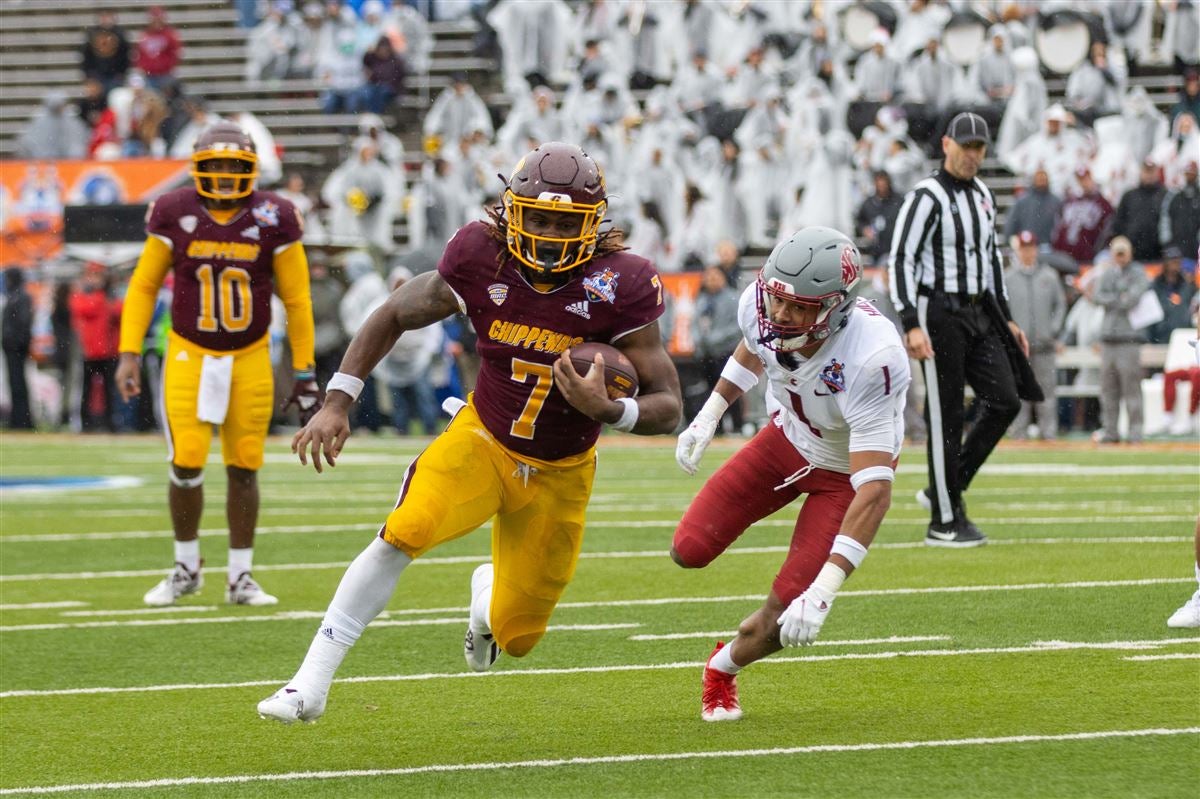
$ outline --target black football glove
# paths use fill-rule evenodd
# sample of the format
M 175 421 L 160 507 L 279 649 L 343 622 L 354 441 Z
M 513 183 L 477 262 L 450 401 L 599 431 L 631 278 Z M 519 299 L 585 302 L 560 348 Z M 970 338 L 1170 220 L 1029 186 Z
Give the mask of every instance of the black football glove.
M 324 400 L 324 393 L 320 388 L 315 378 L 315 373 L 311 371 L 296 372 L 294 385 L 288 398 L 280 408 L 285 412 L 294 405 L 298 410 L 300 425 L 305 426 L 321 408 Z

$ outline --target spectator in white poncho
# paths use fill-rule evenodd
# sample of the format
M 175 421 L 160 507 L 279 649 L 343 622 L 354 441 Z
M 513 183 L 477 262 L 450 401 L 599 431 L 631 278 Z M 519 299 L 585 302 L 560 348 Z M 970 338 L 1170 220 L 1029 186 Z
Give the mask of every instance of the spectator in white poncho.
M 440 322 L 422 328 L 405 331 L 372 373 L 387 386 L 392 405 L 392 424 L 400 435 L 407 435 L 413 417 L 419 420 L 426 436 L 437 433 L 437 412 L 434 387 L 430 378 L 431 366 L 435 358 L 440 357 L 444 336 Z M 414 276 L 405 266 L 397 266 L 390 273 L 387 281 L 393 292 Z
M 1036 52 L 1031 47 L 1021 47 L 1013 51 L 1012 60 L 1016 75 L 1014 88 L 1000 125 L 996 142 L 996 156 L 1002 160 L 1006 158 L 1022 143 L 1041 129 L 1043 116 L 1049 104 L 1047 91 L 1042 77 Z

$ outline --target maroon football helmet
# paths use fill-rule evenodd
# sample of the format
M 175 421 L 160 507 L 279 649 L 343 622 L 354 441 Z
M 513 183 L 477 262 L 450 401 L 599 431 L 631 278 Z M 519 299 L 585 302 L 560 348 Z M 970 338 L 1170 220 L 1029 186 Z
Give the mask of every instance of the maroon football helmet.
M 233 122 L 220 121 L 205 129 L 196 140 L 192 157 L 193 167 L 190 173 L 194 180 L 197 193 L 206 198 L 217 200 L 237 200 L 249 196 L 254 189 L 255 182 L 259 174 L 256 150 L 253 140 L 242 128 Z M 232 169 L 229 162 L 234 162 Z
M 559 142 L 541 144 L 521 159 L 512 174 L 502 199 L 507 219 L 507 245 L 510 252 L 524 267 L 532 279 L 545 282 L 561 283 L 571 272 L 591 258 L 595 251 L 599 228 L 607 208 L 604 177 L 598 164 L 578 146 Z M 579 215 L 580 227 L 577 235 L 564 237 L 535 234 L 528 229 L 528 214 L 535 211 Z

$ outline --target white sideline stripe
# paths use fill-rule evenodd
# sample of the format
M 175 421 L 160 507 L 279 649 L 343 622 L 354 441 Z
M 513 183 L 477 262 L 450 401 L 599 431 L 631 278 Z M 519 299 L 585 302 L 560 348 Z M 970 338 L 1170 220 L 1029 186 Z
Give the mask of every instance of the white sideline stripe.
M 88 629 L 122 627 L 146 627 L 197 624 L 214 624 L 287 621 L 324 618 L 324 613 L 316 611 L 292 611 L 284 613 L 260 616 L 230 616 L 199 618 L 178 618 L 121 620 L 0 626 L 0 632 L 25 632 L 70 629 Z M 464 618 L 423 618 L 400 620 L 374 620 L 371 626 L 381 627 L 437 626 L 466 623 Z M 640 623 L 615 623 L 590 625 L 549 625 L 546 630 L 595 630 L 626 629 L 640 627 Z
M 207 605 L 180 605 L 176 606 L 152 607 L 133 609 L 95 610 L 87 611 L 64 611 L 58 615 L 66 617 L 92 617 L 115 616 L 133 616 L 184 613 L 199 613 L 216 611 L 219 606 Z
M 916 657 L 937 657 L 1058 652 L 1093 649 L 1134 650 L 1149 650 L 1168 645 L 1196 643 L 1200 638 L 1183 638 L 1117 642 L 1037 642 L 1027 646 L 962 649 L 906 650 L 765 658 L 759 664 L 787 664 L 849 660 L 880 660 Z M 426 681 L 442 679 L 479 679 L 526 676 L 561 676 L 566 675 L 695 669 L 703 667 L 706 661 L 688 661 L 659 664 L 627 664 L 607 666 L 531 669 L 527 670 L 374 675 L 336 679 L 335 684 Z M 203 683 L 116 687 L 94 687 L 36 690 L 29 689 L 0 692 L 0 699 L 31 697 L 159 692 L 182 690 L 234 689 L 281 685 L 287 681 L 282 679 L 222 683 Z
M 1060 589 L 1131 587 L 1191 582 L 1192 578 L 1149 578 L 1137 580 L 1111 581 L 1077 581 L 1065 583 L 1038 583 L 1007 585 L 944 586 L 936 587 L 847 590 L 839 593 L 840 597 L 891 596 L 949 593 Z M 178 619 L 143 619 L 64 623 L 49 623 L 0 626 L 0 632 L 19 632 L 116 627 L 144 627 L 177 624 L 207 624 L 301 620 L 323 618 L 323 612 L 297 610 L 257 616 L 230 616 Z M 558 603 L 557 608 L 587 608 L 653 606 L 673 604 L 703 604 L 762 600 L 760 594 L 708 597 L 677 597 Z M 438 619 L 390 620 L 386 616 L 371 623 L 376 626 L 413 626 L 461 623 L 461 619 Z M 412 609 L 396 613 L 468 612 L 466 608 L 437 608 L 433 609 Z
M 842 646 L 871 645 L 885 643 L 899 643 L 945 641 L 951 640 L 951 636 L 890 636 L 881 638 L 850 639 L 834 640 L 819 640 L 814 642 L 813 646 Z M 658 635 L 650 634 L 640 634 L 628 636 L 629 641 L 639 641 L 678 640 L 697 638 L 731 638 L 737 635 L 737 631 L 719 631 L 715 632 L 696 632 L 665 634 Z
M 551 768 L 615 764 L 732 758 L 776 757 L 791 755 L 887 751 L 934 748 L 1084 741 L 1119 738 L 1190 735 L 1200 733 L 1200 727 L 1097 731 L 1040 735 L 1036 734 L 955 739 L 878 742 L 851 744 L 819 744 L 791 747 L 613 755 L 515 761 L 502 761 L 475 763 L 450 763 L 408 767 L 234 775 L 207 777 L 164 778 L 149 780 L 8 788 L 0 789 L 0 795 L 42 795 L 75 791 L 128 790 L 199 785 L 216 785 L 390 776 L 403 776 L 434 773 L 453 773 L 536 768 Z
M 75 607 L 86 607 L 91 603 L 79 601 L 57 601 L 54 602 L 14 603 L 0 604 L 0 611 L 9 610 L 32 610 L 51 609 Z
M 1167 660 L 1190 659 L 1200 659 L 1200 653 L 1171 653 L 1173 654 L 1128 656 L 1121 659 L 1128 661 L 1156 661 Z
M 988 546 L 1132 544 L 1173 544 L 1193 541 L 1191 536 L 1095 536 L 1091 537 L 1068 537 L 991 539 Z M 20 574 L 0 575 L 0 582 L 22 581 L 98 579 L 157 576 L 165 572 L 162 568 L 149 570 L 120 570 L 97 572 Z M 255 564 L 255 572 L 282 571 L 344 569 L 348 566 L 348 560 L 322 563 Z M 648 550 L 587 552 L 581 553 L 580 559 L 666 558 L 666 549 Z M 466 555 L 462 556 L 421 557 L 414 565 L 447 565 L 481 563 L 489 558 L 485 555 Z M 725 555 L 748 555 L 785 553 L 789 550 L 787 546 L 764 546 L 760 547 L 736 547 L 726 550 Z M 926 549 L 923 541 L 874 543 L 872 549 L 879 550 Z M 208 568 L 224 568 L 224 564 L 214 563 Z M 0 537 L 0 544 L 7 540 Z M 378 525 L 371 525 L 373 531 Z
M 1060 589 L 1132 587 L 1191 582 L 1193 578 L 1149 578 L 1137 580 L 1111 581 L 1079 581 L 1064 583 L 1039 583 L 1007 585 L 942 586 L 938 587 L 848 590 L 839 592 L 839 597 L 892 596 L 950 593 Z M 204 624 L 300 620 L 323 618 L 324 612 L 297 610 L 257 616 L 231 616 L 179 619 L 143 619 L 64 623 L 50 623 L 0 626 L 0 632 L 18 632 L 116 627 L 143 627 L 176 624 Z M 676 597 L 598 601 L 562 602 L 556 607 L 577 609 L 613 607 L 656 606 L 676 604 L 706 604 L 762 600 L 761 594 L 747 594 L 704 597 Z M 469 609 L 456 607 L 397 610 L 385 613 L 371 623 L 376 626 L 411 626 L 461 623 L 461 619 L 422 619 L 403 621 L 392 621 L 389 616 L 442 612 L 465 613 Z

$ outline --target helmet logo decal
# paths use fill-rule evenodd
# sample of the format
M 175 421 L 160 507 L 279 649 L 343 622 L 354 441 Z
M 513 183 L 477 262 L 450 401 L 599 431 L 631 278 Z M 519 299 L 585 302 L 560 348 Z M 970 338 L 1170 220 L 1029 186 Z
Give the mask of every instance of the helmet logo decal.
M 823 368 L 819 376 L 820 380 L 828 387 L 831 393 L 837 393 L 845 390 L 845 384 L 844 365 L 835 359 L 831 359 L 831 362 Z
M 257 224 L 264 227 L 271 226 L 277 226 L 279 222 L 279 207 L 271 201 L 265 201 L 252 209 L 252 215 Z
M 619 274 L 607 268 L 584 279 L 583 284 L 588 297 L 593 301 L 614 303 L 616 298 L 616 290 Z
M 566 194 L 547 191 L 542 191 L 538 197 L 538 201 L 545 201 L 557 203 L 560 202 L 570 204 L 572 201 L 570 196 Z
M 495 283 L 487 286 L 487 291 L 490 298 L 495 305 L 500 306 L 504 303 L 507 297 L 509 289 L 508 285 L 501 283 Z
M 854 250 L 850 247 L 844 247 L 841 257 L 841 279 L 843 286 L 848 288 L 853 285 L 858 281 L 860 274 L 859 266 L 854 257 Z

